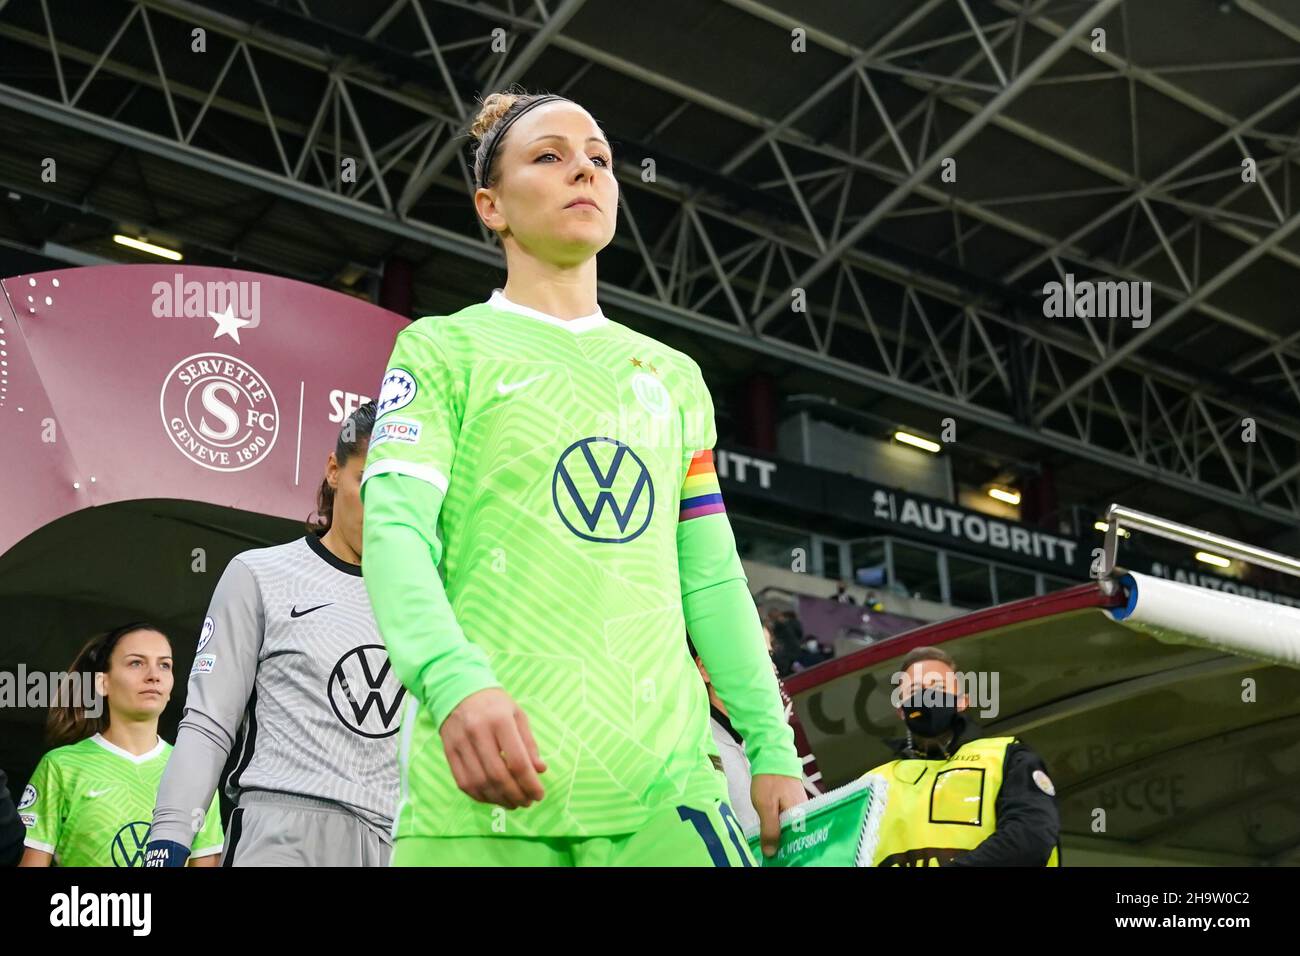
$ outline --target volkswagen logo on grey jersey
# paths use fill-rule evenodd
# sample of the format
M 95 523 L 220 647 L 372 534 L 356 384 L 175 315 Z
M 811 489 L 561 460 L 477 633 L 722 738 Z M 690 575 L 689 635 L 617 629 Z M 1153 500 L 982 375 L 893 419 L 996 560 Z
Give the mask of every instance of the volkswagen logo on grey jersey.
M 328 682 L 328 696 L 336 716 L 351 731 L 368 738 L 384 738 L 394 735 L 400 727 L 400 716 L 405 690 L 394 673 L 383 645 L 371 644 L 355 648 L 345 654 L 334 666 Z

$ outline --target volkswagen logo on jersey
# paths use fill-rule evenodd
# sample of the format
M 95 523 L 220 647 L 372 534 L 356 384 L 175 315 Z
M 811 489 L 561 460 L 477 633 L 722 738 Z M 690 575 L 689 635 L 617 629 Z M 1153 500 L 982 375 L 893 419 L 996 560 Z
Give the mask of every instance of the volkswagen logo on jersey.
M 331 705 L 337 717 L 348 729 L 364 737 L 381 738 L 392 736 L 400 727 L 400 712 L 405 690 L 391 669 L 391 663 L 382 644 L 370 644 L 351 649 L 337 662 L 330 675 L 327 691 Z
M 134 821 L 123 826 L 115 835 L 112 841 L 111 852 L 113 862 L 116 867 L 142 867 L 150 829 L 150 822 Z
M 377 403 L 377 417 L 404 407 L 413 401 L 418 391 L 418 385 L 413 375 L 405 369 L 398 367 L 387 369 L 382 382 L 380 394 Z
M 565 526 L 580 538 L 596 542 L 625 543 L 639 536 L 650 523 L 654 506 L 654 489 L 649 471 L 644 463 L 628 445 L 607 437 L 588 437 L 573 443 L 562 453 L 554 471 L 552 487 L 554 506 Z

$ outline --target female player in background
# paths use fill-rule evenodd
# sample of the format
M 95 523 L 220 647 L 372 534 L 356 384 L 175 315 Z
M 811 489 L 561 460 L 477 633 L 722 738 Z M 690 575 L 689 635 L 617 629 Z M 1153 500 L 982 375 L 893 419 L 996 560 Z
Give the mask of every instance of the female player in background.
M 344 423 L 317 496 L 320 521 L 307 536 L 287 544 L 242 552 L 231 561 L 216 587 L 201 634 L 175 750 L 158 792 L 148 866 L 180 866 L 185 857 L 194 807 L 209 802 L 231 751 L 239 755 L 225 789 L 237 806 L 230 819 L 223 865 L 378 866 L 388 863 L 396 790 L 396 739 L 403 691 L 392 672 L 372 617 L 361 575 L 362 525 L 359 485 L 368 450 L 384 438 L 373 434 L 375 405 L 363 405 Z
M 142 866 L 155 796 L 172 747 L 157 735 L 158 722 L 173 689 L 172 648 L 167 636 L 150 624 L 137 621 L 93 638 L 81 649 L 68 671 L 94 680 L 101 714 L 88 713 L 82 702 L 64 701 L 50 707 L 47 737 L 54 748 L 44 755 L 17 805 L 27 829 L 22 866 Z M 186 834 L 191 866 L 215 866 L 222 848 L 222 830 L 216 800 L 210 800 Z
M 686 627 L 748 748 L 765 852 L 776 852 L 779 812 L 804 800 L 798 759 L 713 469 L 713 402 L 692 358 L 605 317 L 597 302 L 596 254 L 613 238 L 619 200 L 609 144 L 588 111 L 563 97 L 492 94 L 473 124 L 477 214 L 504 245 L 508 281 L 487 300 L 450 316 L 421 319 L 399 334 L 379 400 L 379 423 L 405 436 L 372 451 L 363 480 L 368 591 L 395 669 L 414 698 L 403 721 L 403 784 L 393 860 L 398 865 L 753 865 L 710 753 L 709 702 L 681 635 Z

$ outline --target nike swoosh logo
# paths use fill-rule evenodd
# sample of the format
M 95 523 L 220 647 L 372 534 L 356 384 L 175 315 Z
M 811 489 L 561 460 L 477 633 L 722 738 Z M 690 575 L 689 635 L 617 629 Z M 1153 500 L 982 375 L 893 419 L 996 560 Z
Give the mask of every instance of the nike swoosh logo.
M 498 383 L 497 388 L 498 393 L 502 395 L 508 394 L 531 383 L 544 376 L 544 372 L 529 379 L 515 383 Z
M 319 605 L 315 607 L 309 608 L 302 611 L 298 611 L 295 605 L 291 611 L 291 618 L 299 618 L 314 611 L 325 607 L 332 606 L 332 602 L 325 604 Z
M 112 788 L 101 790 L 91 790 L 87 792 L 87 796 L 91 798 L 96 798 L 110 792 Z

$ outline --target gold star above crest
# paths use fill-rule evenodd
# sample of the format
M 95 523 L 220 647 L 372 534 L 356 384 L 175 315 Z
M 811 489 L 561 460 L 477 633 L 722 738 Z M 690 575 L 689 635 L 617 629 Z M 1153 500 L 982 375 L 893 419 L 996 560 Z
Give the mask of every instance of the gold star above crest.
M 642 364 L 639 358 L 634 357 L 630 360 L 632 365 L 638 368 L 642 368 Z

